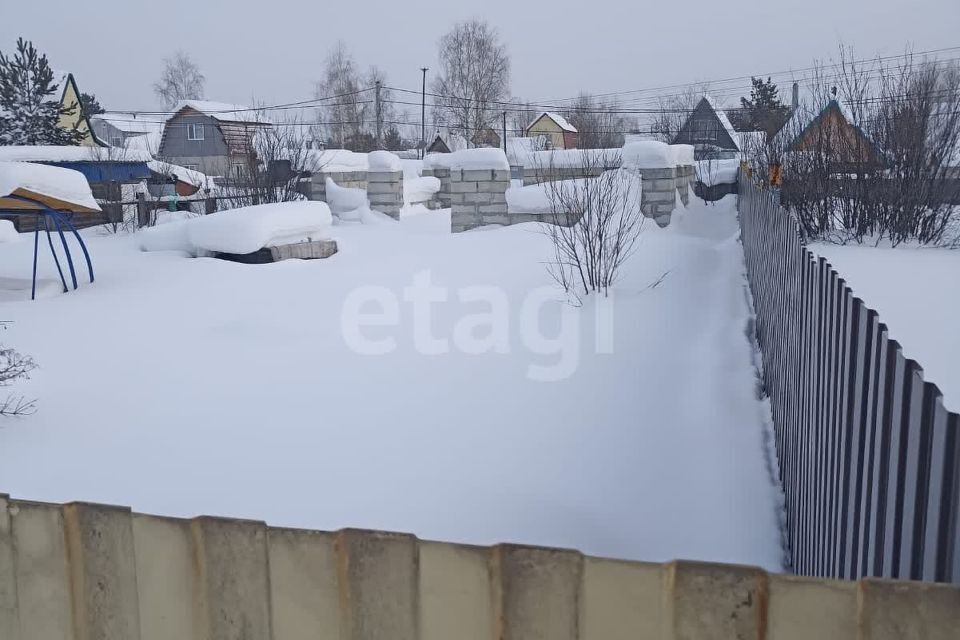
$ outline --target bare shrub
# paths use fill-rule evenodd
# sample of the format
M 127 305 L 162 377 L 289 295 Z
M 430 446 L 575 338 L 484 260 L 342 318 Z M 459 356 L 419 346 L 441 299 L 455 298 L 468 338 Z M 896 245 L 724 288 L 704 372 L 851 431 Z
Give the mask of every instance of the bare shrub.
M 598 154 L 582 153 L 584 169 L 601 171 L 597 177 L 543 183 L 550 205 L 549 222 L 541 225 L 541 232 L 551 240 L 554 252 L 553 258 L 547 265 L 547 269 L 556 282 L 567 292 L 576 295 L 581 291 L 584 296 L 594 293 L 602 293 L 605 297 L 619 277 L 622 264 L 635 252 L 644 221 L 640 206 L 640 175 L 634 171 L 622 168 L 604 171 Z
M 0 345 L 0 386 L 8 386 L 19 380 L 29 379 L 29 375 L 37 366 L 30 356 L 26 356 L 11 348 L 7 348 Z M 0 416 L 20 416 L 32 414 L 36 409 L 36 400 L 27 400 L 23 395 L 11 395 L 0 401 Z

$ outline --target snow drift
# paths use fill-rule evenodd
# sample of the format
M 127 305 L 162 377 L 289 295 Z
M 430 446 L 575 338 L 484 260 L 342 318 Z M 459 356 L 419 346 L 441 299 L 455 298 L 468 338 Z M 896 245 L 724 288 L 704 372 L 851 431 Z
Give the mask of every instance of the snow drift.
M 218 212 L 206 216 L 171 222 L 141 231 L 141 248 L 145 251 L 157 251 L 176 250 L 198 255 L 213 252 L 242 254 L 251 253 L 265 247 L 323 237 L 332 223 L 330 210 L 326 203 L 314 201 L 299 201 L 246 207 Z

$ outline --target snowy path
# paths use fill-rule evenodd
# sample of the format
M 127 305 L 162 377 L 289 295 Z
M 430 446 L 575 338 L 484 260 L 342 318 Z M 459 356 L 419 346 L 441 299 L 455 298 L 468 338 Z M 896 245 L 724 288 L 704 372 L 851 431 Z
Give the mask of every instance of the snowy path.
M 0 424 L 0 490 L 22 498 L 59 501 L 84 500 L 130 505 L 138 511 L 187 516 L 205 513 L 262 519 L 276 525 L 332 529 L 348 526 L 415 532 L 420 537 L 488 544 L 503 541 L 572 547 L 597 555 L 658 561 L 678 557 L 781 566 L 774 489 L 763 462 L 763 407 L 755 398 L 733 198 L 715 207 L 692 207 L 667 231 L 648 225 L 640 252 L 629 264 L 614 300 L 614 353 L 595 353 L 591 329 L 594 308 L 547 304 L 540 321 L 544 338 L 556 337 L 562 318 L 581 321 L 581 331 L 562 340 L 568 363 L 578 347 L 572 375 L 555 383 L 530 380 L 527 367 L 556 365 L 558 354 L 537 354 L 521 330 L 522 303 L 531 290 L 551 283 L 540 263 L 550 253 L 546 240 L 530 226 L 448 235 L 449 218 L 438 213 L 410 218 L 399 224 L 336 228 L 342 252 L 330 260 L 254 266 L 139 252 L 129 238 L 96 238 L 91 243 L 99 280 L 75 293 L 41 301 L 0 304 L 3 319 L 15 321 L 2 340 L 35 357 L 42 368 L 23 391 L 40 398 L 36 416 Z M 414 348 L 414 313 L 402 294 L 421 270 L 429 270 L 434 284 L 449 288 L 450 301 L 433 305 L 432 334 L 449 338 L 457 321 L 485 307 L 456 298 L 459 287 L 496 285 L 509 300 L 509 353 L 423 355 Z M 367 337 L 394 337 L 398 348 L 386 356 L 359 355 L 349 349 L 340 330 L 342 305 L 352 290 L 369 285 L 383 287 L 399 299 L 400 326 L 365 329 Z M 28 243 L 0 246 L 1 275 L 24 277 L 29 272 Z M 669 270 L 659 287 L 647 287 Z

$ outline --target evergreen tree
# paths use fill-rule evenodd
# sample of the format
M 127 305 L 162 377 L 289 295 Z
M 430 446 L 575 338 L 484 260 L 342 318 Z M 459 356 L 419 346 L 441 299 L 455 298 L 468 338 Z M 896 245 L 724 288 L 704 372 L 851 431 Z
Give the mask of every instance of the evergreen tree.
M 741 108 L 742 126 L 743 130 L 764 131 L 771 137 L 782 127 L 789 115 L 789 107 L 780 101 L 778 86 L 768 77 L 765 81 L 761 78 L 753 77 L 750 99 L 741 98 Z
M 79 145 L 85 135 L 76 129 L 68 130 L 57 126 L 61 116 L 72 116 L 79 109 L 79 105 L 62 106 L 60 102 L 60 90 L 45 55 L 40 55 L 31 43 L 19 38 L 17 42 L 17 51 L 11 58 L 0 52 L 0 145 Z
M 102 107 L 94 94 L 82 93 L 80 98 L 83 112 L 84 115 L 89 116 L 105 113 L 105 109 Z

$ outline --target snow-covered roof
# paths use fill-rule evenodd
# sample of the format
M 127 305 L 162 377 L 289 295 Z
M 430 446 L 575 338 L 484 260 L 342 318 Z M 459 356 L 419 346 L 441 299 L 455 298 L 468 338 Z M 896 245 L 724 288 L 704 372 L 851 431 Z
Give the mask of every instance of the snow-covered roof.
M 704 94 L 703 99 L 706 101 L 717 116 L 721 124 L 734 143 L 738 143 L 737 133 L 725 112 L 718 104 L 710 94 Z
M 256 109 L 241 105 L 203 100 L 181 100 L 174 109 L 174 115 L 185 108 L 189 108 L 220 121 L 231 122 L 239 122 L 255 124 L 270 124 L 269 120 Z
M 158 133 L 162 131 L 164 123 L 155 116 L 151 117 L 138 116 L 136 113 L 113 112 L 107 112 L 102 114 L 97 114 L 90 117 L 91 121 L 102 121 L 107 123 L 119 130 L 129 134 L 141 134 Z
M 147 163 L 149 169 L 154 172 L 169 177 L 174 177 L 178 180 L 199 188 L 206 186 L 211 183 L 206 175 L 200 172 L 159 160 L 152 160 Z
M 46 162 L 50 163 L 65 162 L 148 162 L 153 158 L 148 152 L 137 149 L 126 149 L 114 147 L 105 148 L 101 147 L 79 146 L 50 146 L 44 145 L 28 146 L 0 146 L 0 161 L 17 162 Z
M 25 203 L 11 199 L 4 202 L 6 196 L 17 195 L 35 199 L 55 208 L 79 212 L 99 211 L 100 209 L 92 194 L 87 180 L 82 173 L 74 170 L 24 162 L 0 162 L 0 208 L 7 207 L 15 209 L 32 208 Z
M 130 137 L 124 141 L 124 147 L 129 150 L 141 151 L 152 155 L 158 153 L 162 140 L 162 131 L 155 131 L 140 136 Z
M 552 120 L 564 131 L 573 133 L 577 133 L 579 131 L 562 116 L 555 112 L 549 112 L 545 111 L 540 114 L 527 129 L 528 132 L 538 120 L 544 117 L 546 117 Z

